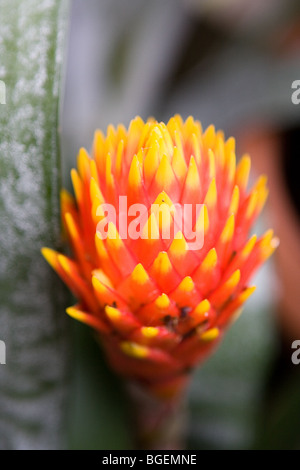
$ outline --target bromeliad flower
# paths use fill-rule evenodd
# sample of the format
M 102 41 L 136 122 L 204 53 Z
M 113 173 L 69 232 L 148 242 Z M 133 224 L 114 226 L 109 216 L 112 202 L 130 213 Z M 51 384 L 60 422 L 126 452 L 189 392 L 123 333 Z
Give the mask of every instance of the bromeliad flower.
M 44 256 L 79 300 L 78 304 L 67 309 L 69 315 L 89 325 L 96 330 L 111 365 L 119 373 L 140 384 L 157 396 L 166 397 L 177 396 L 189 378 L 191 370 L 206 358 L 219 342 L 225 330 L 237 316 L 242 306 L 255 289 L 247 284 L 255 270 L 271 255 L 278 243 L 270 230 L 259 238 L 249 233 L 267 198 L 266 177 L 261 175 L 249 193 L 247 186 L 250 168 L 250 156 L 242 156 L 236 168 L 235 141 L 232 137 L 225 141 L 223 133 L 210 126 L 203 132 L 200 123 L 190 117 L 184 122 L 177 114 L 166 125 L 151 119 L 144 123 L 140 117 L 133 120 L 127 130 L 121 125 L 116 128 L 109 126 L 105 137 L 100 131 L 96 132 L 91 156 L 83 149 L 79 150 L 78 169 L 71 172 L 75 199 L 66 190 L 62 194 L 62 217 L 73 251 L 73 259 L 47 248 L 42 249 Z

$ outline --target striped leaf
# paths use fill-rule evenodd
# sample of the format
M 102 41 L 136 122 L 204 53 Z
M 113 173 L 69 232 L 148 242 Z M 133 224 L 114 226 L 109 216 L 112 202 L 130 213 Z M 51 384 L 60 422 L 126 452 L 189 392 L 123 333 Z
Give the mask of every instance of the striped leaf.
M 59 168 L 58 103 L 64 35 L 66 22 L 66 1 L 52 0 L 0 0 L 0 78 L 2 86 L 2 100 L 0 106 L 0 218 L 1 222 L 0 239 L 0 339 L 6 344 L 6 365 L 0 365 L 0 449 L 49 449 L 62 447 L 66 404 L 67 356 L 68 341 L 66 333 L 66 317 L 61 313 L 66 303 L 66 294 L 60 282 L 51 272 L 40 254 L 41 247 L 46 244 L 58 246 L 60 234 L 59 195 Z

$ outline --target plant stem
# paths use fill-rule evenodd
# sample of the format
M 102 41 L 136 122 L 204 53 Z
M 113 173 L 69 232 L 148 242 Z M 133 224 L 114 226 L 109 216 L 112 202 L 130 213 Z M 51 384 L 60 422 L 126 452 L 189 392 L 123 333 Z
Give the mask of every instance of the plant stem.
M 153 396 L 136 384 L 130 383 L 128 386 L 128 391 L 131 403 L 131 415 L 137 449 L 150 450 L 179 450 L 185 448 L 185 440 L 187 417 L 186 397 L 181 395 L 175 399 L 169 400 L 165 400 L 159 399 Z

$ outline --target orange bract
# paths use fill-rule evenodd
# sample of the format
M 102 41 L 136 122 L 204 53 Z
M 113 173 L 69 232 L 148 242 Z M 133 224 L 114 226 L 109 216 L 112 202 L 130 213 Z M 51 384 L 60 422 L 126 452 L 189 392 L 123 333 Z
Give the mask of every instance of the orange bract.
M 223 133 L 210 126 L 203 132 L 201 124 L 190 117 L 184 122 L 177 114 L 166 124 L 150 120 L 145 123 L 139 117 L 133 120 L 127 130 L 121 125 L 116 128 L 109 126 L 105 137 L 100 131 L 96 132 L 91 156 L 82 148 L 79 153 L 77 170 L 71 170 L 75 199 L 65 191 L 62 192 L 62 215 L 73 253 L 73 260 L 47 248 L 42 249 L 44 256 L 79 300 L 79 304 L 66 310 L 71 316 L 89 325 L 97 331 L 110 362 L 115 370 L 129 378 L 137 381 L 157 395 L 167 397 L 176 395 L 189 377 L 191 369 L 204 359 L 219 342 L 223 333 L 254 289 L 247 284 L 254 271 L 272 254 L 278 243 L 271 230 L 258 239 L 254 236 L 248 239 L 249 231 L 262 209 L 267 197 L 266 178 L 261 176 L 248 193 L 247 186 L 250 169 L 250 158 L 245 154 L 236 166 L 235 143 L 233 137 L 225 141 Z M 113 205 L 117 216 L 121 213 L 119 196 L 126 196 L 128 206 L 139 203 L 147 208 L 148 213 L 141 227 L 141 237 L 121 237 L 120 219 L 107 225 L 107 237 L 100 237 L 96 227 L 104 218 L 103 203 Z M 201 221 L 195 219 L 193 227 L 196 233 L 201 230 L 204 238 L 203 246 L 195 250 L 189 249 L 185 233 L 171 229 L 169 237 L 163 237 L 163 231 L 175 225 L 172 208 L 175 203 L 179 206 L 201 204 Z M 150 211 L 154 202 L 161 211 Z

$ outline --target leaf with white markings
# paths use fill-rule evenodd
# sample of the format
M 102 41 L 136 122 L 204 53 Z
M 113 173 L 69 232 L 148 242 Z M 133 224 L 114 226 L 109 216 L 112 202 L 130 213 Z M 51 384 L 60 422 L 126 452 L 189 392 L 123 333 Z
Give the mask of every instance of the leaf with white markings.
M 0 322 L 0 339 L 6 343 L 6 366 L 0 366 L 0 449 L 43 449 L 58 448 L 62 446 L 66 399 L 67 355 L 66 319 L 62 312 L 66 302 L 60 281 L 53 275 L 40 255 L 40 248 L 46 243 L 57 246 L 60 235 L 59 192 L 58 98 L 66 18 L 66 3 L 58 0 L 0 0 L 0 76 L 2 91 L 0 109 L 0 216 L 1 223 L 0 238 L 0 295 L 1 299 Z

